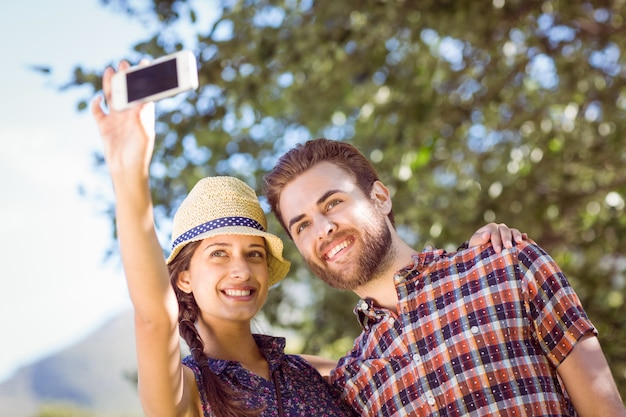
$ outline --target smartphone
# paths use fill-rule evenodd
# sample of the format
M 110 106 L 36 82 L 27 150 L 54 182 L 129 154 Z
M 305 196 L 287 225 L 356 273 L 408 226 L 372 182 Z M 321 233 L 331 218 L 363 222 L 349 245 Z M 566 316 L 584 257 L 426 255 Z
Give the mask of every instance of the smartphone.
M 111 81 L 112 94 L 111 105 L 113 109 L 119 111 L 130 107 L 136 102 L 154 101 L 173 96 L 182 92 L 198 88 L 198 73 L 195 55 L 190 51 L 181 51 L 157 59 L 148 64 L 139 65 L 114 74 Z

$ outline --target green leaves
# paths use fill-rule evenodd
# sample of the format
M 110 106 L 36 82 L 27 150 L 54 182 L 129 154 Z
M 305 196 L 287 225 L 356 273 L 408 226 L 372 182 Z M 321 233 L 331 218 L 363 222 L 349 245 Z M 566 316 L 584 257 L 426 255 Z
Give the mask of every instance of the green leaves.
M 527 233 L 554 256 L 571 279 L 588 312 L 601 331 L 601 337 L 622 391 L 626 395 L 626 360 L 617 346 L 625 346 L 624 325 L 626 222 L 626 180 L 624 138 L 626 117 L 625 4 L 596 1 L 544 2 L 499 1 L 487 2 L 395 1 L 223 1 L 219 19 L 213 27 L 198 27 L 193 4 L 182 1 L 152 1 L 154 15 L 175 38 L 184 39 L 174 30 L 177 19 L 188 19 L 198 44 L 168 43 L 160 33 L 150 33 L 134 48 L 140 55 L 155 56 L 188 46 L 199 56 L 201 88 L 177 104 L 161 108 L 155 163 L 162 167 L 153 182 L 159 213 L 170 216 L 180 198 L 196 180 L 205 175 L 229 174 L 241 177 L 259 190 L 259 179 L 280 154 L 295 143 L 319 136 L 351 141 L 372 158 L 384 181 L 394 192 L 394 212 L 417 244 L 455 247 L 488 221 L 504 222 Z M 347 302 L 306 276 L 297 252 L 288 253 L 295 264 L 290 278 L 307 286 L 311 303 L 300 307 L 295 294 L 278 289 L 266 308 L 274 322 L 281 323 L 280 308 L 301 308 L 306 323 L 291 324 L 313 350 L 331 345 L 342 334 L 353 335 L 357 330 Z M 100 87 L 97 72 L 77 69 L 70 84 Z M 320 321 L 336 330 L 319 333 Z M 327 311 L 330 304 L 340 304 L 342 309 Z

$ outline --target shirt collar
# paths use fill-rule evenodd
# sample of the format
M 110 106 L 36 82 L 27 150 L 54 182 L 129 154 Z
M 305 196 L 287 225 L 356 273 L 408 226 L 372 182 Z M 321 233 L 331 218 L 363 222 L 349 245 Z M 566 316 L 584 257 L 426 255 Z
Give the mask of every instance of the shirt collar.
M 410 263 L 395 273 L 393 278 L 396 289 L 408 279 L 413 277 L 436 259 L 447 253 L 442 249 L 438 249 L 428 246 L 423 249 L 422 252 L 412 255 Z M 353 311 L 362 327 L 365 331 L 369 330 L 375 324 L 379 322 L 386 316 L 390 314 L 389 311 L 381 307 L 376 306 L 372 299 L 366 298 L 358 301 Z

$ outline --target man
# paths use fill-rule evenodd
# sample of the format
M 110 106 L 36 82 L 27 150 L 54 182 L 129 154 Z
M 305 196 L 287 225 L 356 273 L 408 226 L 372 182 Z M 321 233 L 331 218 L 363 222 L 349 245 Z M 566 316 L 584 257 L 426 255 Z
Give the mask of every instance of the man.
M 300 145 L 286 153 L 265 177 L 265 193 L 273 211 L 314 273 L 331 286 L 354 291 L 361 299 L 354 310 L 363 329 L 350 353 L 340 360 L 330 377 L 331 382 L 343 390 L 343 397 L 362 415 L 399 416 L 626 416 L 626 412 L 592 325 L 567 280 L 550 256 L 530 240 L 520 241 L 498 253 L 489 244 L 452 253 L 430 248 L 419 253 L 402 241 L 395 230 L 390 193 L 380 181 L 370 162 L 353 145 L 319 138 Z

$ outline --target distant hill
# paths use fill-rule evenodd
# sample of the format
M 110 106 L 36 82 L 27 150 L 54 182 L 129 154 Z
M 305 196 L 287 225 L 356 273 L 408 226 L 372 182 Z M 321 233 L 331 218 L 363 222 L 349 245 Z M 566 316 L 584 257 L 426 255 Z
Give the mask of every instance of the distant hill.
M 143 416 L 136 389 L 132 378 L 137 368 L 135 354 L 134 326 L 132 311 L 116 317 L 101 328 L 80 342 L 58 353 L 18 370 L 14 376 L 0 385 L 0 417 L 34 417 L 44 404 L 67 404 L 77 408 L 87 410 L 99 417 L 132 417 Z

